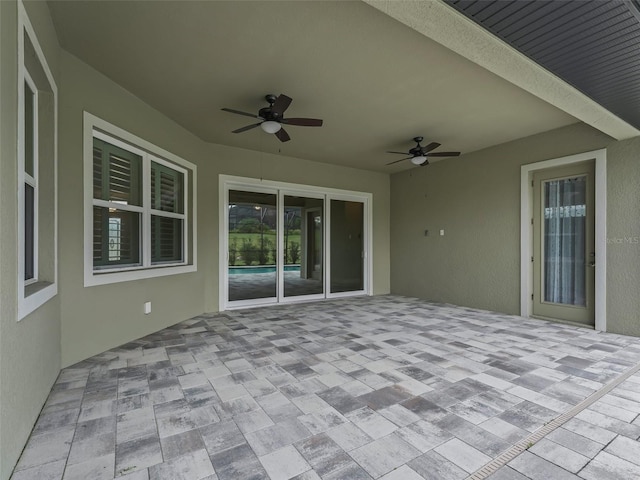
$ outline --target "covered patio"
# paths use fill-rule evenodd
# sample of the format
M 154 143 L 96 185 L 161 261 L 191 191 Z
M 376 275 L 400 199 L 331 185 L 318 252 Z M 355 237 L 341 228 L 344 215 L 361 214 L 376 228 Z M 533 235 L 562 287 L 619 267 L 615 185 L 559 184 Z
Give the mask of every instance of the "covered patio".
M 456 479 L 471 478 L 513 479 L 640 478 L 640 425 L 637 421 L 640 405 L 640 339 L 558 324 L 397 296 L 376 296 L 259 308 L 199 316 L 63 369 L 55 384 L 14 473 L 12 479 L 220 479 Z

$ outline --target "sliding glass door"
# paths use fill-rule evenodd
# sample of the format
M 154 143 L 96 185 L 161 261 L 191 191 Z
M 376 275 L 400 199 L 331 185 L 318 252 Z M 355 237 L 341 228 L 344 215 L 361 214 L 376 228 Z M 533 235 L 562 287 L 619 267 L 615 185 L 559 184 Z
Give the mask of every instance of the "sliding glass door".
M 324 252 L 324 199 L 290 195 L 284 194 L 283 240 L 284 244 L 283 253 L 284 262 L 283 281 L 283 297 L 299 297 L 311 295 L 319 295 L 321 299 L 324 294 L 324 270 L 323 266 Z
M 277 244 L 277 193 L 228 190 L 228 227 L 227 232 L 228 244 L 228 302 L 242 302 L 246 304 L 273 302 L 277 297 Z
M 312 187 L 278 184 L 271 186 L 266 182 L 254 183 L 224 182 L 220 179 L 223 196 L 223 215 L 221 224 L 223 253 L 221 257 L 221 309 L 247 306 L 321 299 L 330 297 L 370 293 L 368 274 L 370 268 L 367 254 L 369 247 L 368 196 L 347 195 Z
M 364 202 L 333 199 L 329 201 L 331 206 L 331 226 L 330 243 L 331 247 L 330 292 L 335 293 L 364 291 Z

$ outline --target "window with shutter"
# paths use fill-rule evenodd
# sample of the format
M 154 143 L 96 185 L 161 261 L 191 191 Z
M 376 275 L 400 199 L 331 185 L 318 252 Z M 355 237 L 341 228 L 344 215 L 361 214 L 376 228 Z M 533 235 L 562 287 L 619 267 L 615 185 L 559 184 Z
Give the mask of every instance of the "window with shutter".
M 189 232 L 187 222 L 187 188 L 189 170 L 94 129 L 92 149 L 92 242 L 90 246 L 93 260 L 93 272 L 101 275 L 105 273 L 179 265 L 187 265 L 187 240 Z
M 22 2 L 17 2 L 18 25 L 17 32 L 17 80 L 15 84 L 17 96 L 17 121 L 16 125 L 17 141 L 16 171 L 17 183 L 17 224 L 15 230 L 17 250 L 17 320 L 21 321 L 57 294 L 57 244 L 58 240 L 57 227 L 58 210 L 57 197 L 57 113 L 58 105 L 57 88 L 54 78 Z
M 31 79 L 27 80 L 27 73 L 24 84 L 24 165 L 25 173 L 32 177 L 35 177 L 34 165 L 35 161 L 35 153 L 34 144 L 36 132 L 36 126 L 34 122 L 35 118 L 34 111 L 36 101 L 34 89 L 31 85 Z
M 142 212 L 135 208 L 142 206 L 142 185 L 141 181 L 142 157 L 98 138 L 94 138 L 93 151 L 93 187 L 94 197 L 93 220 L 93 262 L 96 269 L 109 268 L 113 266 L 138 266 L 142 265 L 140 248 L 142 231 L 140 217 Z
M 37 269 L 36 260 L 37 238 L 36 222 L 37 216 L 37 157 L 35 153 L 36 149 L 37 129 L 35 109 L 37 102 L 35 86 L 28 73 L 25 71 L 24 92 L 24 211 L 24 241 L 23 245 L 24 281 L 28 283 L 37 281 Z
M 36 279 L 35 264 L 35 191 L 34 187 L 28 184 L 25 184 L 25 205 L 24 209 L 25 213 L 24 253 L 24 280 L 26 281 Z
M 183 191 L 184 179 L 184 174 L 152 160 L 151 165 L 151 206 L 152 210 L 151 221 L 151 260 L 152 264 L 179 262 L 183 261 L 183 250 L 182 246 L 184 213 L 183 203 L 184 199 Z

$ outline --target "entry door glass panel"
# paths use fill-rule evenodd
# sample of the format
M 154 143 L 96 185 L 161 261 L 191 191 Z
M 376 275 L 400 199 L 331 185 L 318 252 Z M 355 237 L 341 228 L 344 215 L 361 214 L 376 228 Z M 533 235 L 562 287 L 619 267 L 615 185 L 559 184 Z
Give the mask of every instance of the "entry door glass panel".
M 324 255 L 323 228 L 323 199 L 284 195 L 283 237 L 284 279 L 284 296 L 288 297 L 308 295 L 320 295 L 324 293 L 323 259 Z
M 586 306 L 586 200 L 587 181 L 586 177 L 544 181 L 544 301 L 552 303 L 581 306 Z
M 532 314 L 537 317 L 593 325 L 595 317 L 594 301 L 596 260 L 594 246 L 595 219 L 594 210 L 594 162 L 590 161 L 536 172 L 533 176 L 534 184 L 534 205 L 532 229 L 533 237 L 533 297 Z
M 261 299 L 277 297 L 277 194 L 230 190 L 228 208 L 228 301 L 235 301 Z
M 363 257 L 364 245 L 364 204 L 359 202 L 331 199 L 330 204 L 330 244 L 331 248 L 330 263 L 330 293 L 359 291 L 364 289 L 364 261 Z

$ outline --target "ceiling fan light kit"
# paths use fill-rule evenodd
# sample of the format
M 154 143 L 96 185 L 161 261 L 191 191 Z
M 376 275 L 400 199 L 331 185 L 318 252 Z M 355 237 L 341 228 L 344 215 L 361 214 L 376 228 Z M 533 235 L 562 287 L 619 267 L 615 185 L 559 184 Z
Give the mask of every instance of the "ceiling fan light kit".
M 265 132 L 270 134 L 274 134 L 279 131 L 282 127 L 282 125 L 276 121 L 265 121 L 260 124 L 261 129 Z
M 283 94 L 276 96 L 272 94 L 265 95 L 265 100 L 269 103 L 269 107 L 264 107 L 259 110 L 257 115 L 229 108 L 222 108 L 222 110 L 227 112 L 259 119 L 260 122 L 236 129 L 231 133 L 241 133 L 260 126 L 263 131 L 270 134 L 275 134 L 278 139 L 282 142 L 290 141 L 290 137 L 282 125 L 307 126 L 312 126 L 317 127 L 322 126 L 324 120 L 311 118 L 284 118 L 283 114 L 292 102 L 291 98 Z
M 424 147 L 419 144 L 423 141 L 423 137 L 419 136 L 412 139 L 416 142 L 416 146 L 412 148 L 407 152 L 389 151 L 387 153 L 404 155 L 408 155 L 408 157 L 387 163 L 387 165 L 390 165 L 404 161 L 409 159 L 415 166 L 425 166 L 429 164 L 428 157 L 450 157 L 459 156 L 460 152 L 431 152 L 441 145 L 437 142 L 432 142 Z

